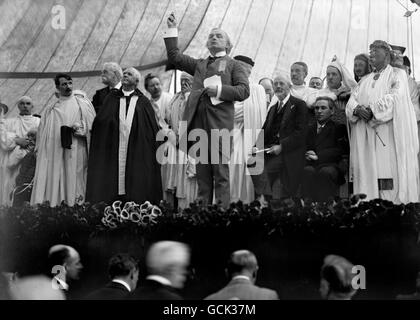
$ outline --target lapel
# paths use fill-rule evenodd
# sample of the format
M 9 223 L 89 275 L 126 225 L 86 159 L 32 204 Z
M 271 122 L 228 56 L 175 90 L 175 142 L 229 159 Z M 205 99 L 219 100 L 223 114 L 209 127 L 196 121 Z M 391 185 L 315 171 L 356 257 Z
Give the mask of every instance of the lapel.
M 331 137 L 331 131 L 333 124 L 334 123 L 330 120 L 328 120 L 324 127 L 321 130 L 318 134 L 316 133 L 317 129 L 317 123 L 315 126 L 316 142 L 316 146 L 318 146 L 321 142 L 325 140 L 325 137 Z
M 290 117 L 292 109 L 291 110 L 292 102 L 292 96 L 290 96 L 289 99 L 283 107 L 283 115 L 281 125 L 281 130 L 287 124 L 288 120 Z

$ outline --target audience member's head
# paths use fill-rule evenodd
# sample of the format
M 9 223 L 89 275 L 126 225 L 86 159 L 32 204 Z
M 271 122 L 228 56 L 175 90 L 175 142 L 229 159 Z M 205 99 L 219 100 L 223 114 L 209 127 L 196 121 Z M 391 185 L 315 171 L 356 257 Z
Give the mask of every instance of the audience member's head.
M 148 73 L 150 74 L 147 74 L 144 81 L 144 85 L 145 89 L 149 92 L 151 96 L 154 100 L 158 100 L 160 97 L 162 93 L 162 88 L 160 79 L 158 75 L 153 73 Z
M 356 291 L 353 287 L 352 282 L 354 275 L 352 272 L 353 264 L 343 257 L 335 255 L 329 255 L 324 258 L 324 263 L 321 269 L 321 273 L 320 294 L 323 299 L 334 300 L 350 300 Z
M 184 71 L 181 75 L 180 81 L 181 83 L 181 90 L 184 94 L 191 91 L 193 82 L 193 76 L 185 72 Z
M 240 55 L 238 55 L 233 58 L 236 60 L 241 64 L 245 71 L 248 78 L 250 77 L 252 70 L 253 66 L 254 68 L 255 63 L 252 59 L 246 56 Z
M 136 288 L 138 280 L 139 272 L 138 264 L 136 260 L 128 254 L 120 253 L 115 255 L 109 260 L 108 269 L 109 276 L 111 280 L 122 280 L 127 283 L 130 287 L 132 292 Z
M 59 272 L 64 272 L 64 274 L 56 275 L 58 276 L 65 277 L 65 282 L 79 279 L 80 273 L 83 267 L 80 260 L 80 256 L 78 252 L 73 248 L 69 246 L 60 244 L 59 245 L 55 245 L 49 249 L 48 257 L 49 265 L 49 272 L 52 273 L 55 266 L 64 267 L 62 271 L 61 268 Z
M 26 115 L 31 115 L 32 113 L 33 107 L 34 107 L 32 99 L 28 96 L 23 96 L 17 101 L 17 105 L 19 110 L 19 114 L 23 116 Z
M 121 67 L 120 67 L 118 63 L 114 62 L 108 62 L 104 63 L 101 75 L 102 83 L 112 88 L 113 87 L 117 85 L 121 80 L 123 76 L 123 72 Z
M 132 67 L 128 67 L 130 68 L 126 68 L 123 72 L 123 77 L 121 81 L 122 85 L 122 88 L 127 91 L 131 91 L 136 89 L 141 80 L 141 76 L 139 71 L 136 68 Z
M 291 65 L 290 77 L 291 75 L 291 80 L 293 84 L 298 86 L 303 85 L 306 77 L 307 77 L 308 73 L 308 67 L 306 63 L 302 62 L 296 62 Z
M 309 86 L 311 88 L 318 89 L 318 90 L 322 89 L 323 84 L 323 80 L 319 77 L 313 77 L 310 79 Z
M 239 250 L 232 253 L 228 262 L 226 270 L 228 277 L 232 278 L 240 275 L 248 277 L 254 284 L 257 277 L 258 267 L 258 263 L 255 255 L 251 252 L 247 250 Z
M 228 35 L 225 31 L 219 28 L 213 28 L 210 32 L 206 45 L 211 54 L 214 55 L 219 52 L 226 51 L 227 55 L 228 53 L 229 55 L 232 48 L 232 44 Z
M 341 87 L 342 80 L 342 76 L 340 72 L 337 68 L 332 66 L 328 66 L 327 69 L 326 77 L 327 79 L 327 84 L 328 88 L 333 89 L 337 89 Z
M 55 77 L 54 81 L 56 86 L 57 92 L 58 97 L 70 97 L 73 91 L 73 82 L 71 76 L 67 74 L 63 73 L 58 73 Z
M 150 275 L 159 275 L 169 280 L 174 288 L 183 288 L 186 280 L 188 271 L 187 270 L 190 259 L 190 251 L 187 245 L 183 243 L 172 241 L 160 241 L 152 245 L 149 250 L 146 257 L 146 264 Z
M 404 69 L 403 56 L 404 53 L 406 49 L 405 47 L 393 45 L 390 45 L 391 49 L 392 49 L 391 54 L 391 62 L 390 62 L 393 67 Z
M 270 78 L 265 77 L 259 80 L 259 84 L 264 88 L 267 98 L 267 102 L 270 103 L 272 98 L 274 95 L 274 91 L 273 80 Z
M 283 74 L 279 74 L 275 76 L 273 82 L 274 92 L 278 99 L 280 101 L 284 100 L 286 97 L 290 92 L 292 85 L 289 75 L 288 75 L 284 73 Z
M 16 283 L 10 288 L 11 298 L 15 300 L 65 300 L 65 295 L 61 290 L 57 290 L 53 288 L 52 284 L 52 280 L 45 276 L 31 276 L 29 277 L 25 277 L 18 280 L 17 279 Z
M 369 53 L 369 60 L 372 67 L 379 71 L 391 62 L 391 52 L 392 50 L 389 44 L 382 40 L 375 40 L 369 47 L 370 52 Z
M 361 78 L 370 73 L 371 73 L 372 69 L 372 68 L 369 62 L 369 55 L 364 53 L 355 56 L 354 61 L 354 67 L 353 71 L 354 73 L 354 77 L 357 82 L 359 82 Z

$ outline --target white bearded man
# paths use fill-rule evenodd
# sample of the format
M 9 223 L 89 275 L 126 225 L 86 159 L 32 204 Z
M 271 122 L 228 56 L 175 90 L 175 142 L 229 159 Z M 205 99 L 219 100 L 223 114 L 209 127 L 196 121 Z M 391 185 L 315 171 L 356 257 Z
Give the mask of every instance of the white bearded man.
M 34 180 L 34 185 L 31 198 L 31 204 L 43 203 L 48 200 L 51 207 L 58 206 L 63 200 L 68 206 L 73 206 L 78 199 L 84 199 L 86 188 L 86 180 L 88 160 L 88 149 L 90 142 L 90 133 L 95 115 L 94 108 L 90 101 L 81 94 L 73 94 L 72 78 L 66 74 L 57 74 L 54 80 L 59 97 L 54 104 L 46 109 L 39 127 L 36 145 L 37 155 L 37 161 Z
M 16 177 L 19 171 L 19 165 L 14 165 L 18 162 L 16 156 L 20 160 L 24 157 L 27 152 L 26 150 L 29 145 L 29 140 L 27 139 L 27 135 L 31 130 L 35 130 L 38 128 L 40 121 L 39 117 L 32 116 L 33 104 L 32 99 L 27 96 L 23 96 L 18 100 L 17 105 L 19 110 L 19 114 L 17 117 L 5 119 L 0 118 L 0 205 L 11 205 L 10 193 L 11 193 L 14 187 Z
M 417 159 L 419 148 L 418 133 L 416 119 L 409 92 L 407 76 L 403 70 L 390 66 L 390 58 L 391 48 L 385 41 L 377 40 L 370 45 L 370 60 L 374 69 L 372 73 L 363 78 L 353 92 L 346 108 L 346 114 L 351 124 L 350 159 L 350 173 L 353 177 L 354 193 L 365 193 L 368 199 L 381 198 L 398 203 L 419 202 L 419 165 Z
M 232 202 L 241 201 L 245 203 L 249 203 L 253 201 L 255 196 L 254 188 L 250 174 L 246 165 L 246 160 L 248 159 L 254 145 L 255 145 L 259 132 L 263 125 L 265 120 L 267 111 L 266 104 L 266 94 L 264 89 L 261 85 L 249 82 L 250 94 L 249 98 L 241 102 L 235 102 L 234 124 L 233 135 L 233 149 L 230 161 L 229 171 L 230 175 L 230 194 Z M 240 63 L 245 70 L 249 79 L 253 67 L 255 63 L 250 57 L 239 55 L 233 58 Z

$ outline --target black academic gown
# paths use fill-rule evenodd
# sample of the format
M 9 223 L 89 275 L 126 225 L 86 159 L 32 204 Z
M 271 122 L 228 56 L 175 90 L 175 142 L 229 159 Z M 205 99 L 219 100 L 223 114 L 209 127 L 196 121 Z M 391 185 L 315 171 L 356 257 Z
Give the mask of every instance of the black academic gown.
M 96 117 L 93 123 L 88 167 L 87 190 L 86 198 L 88 202 L 95 203 L 103 201 L 107 203 L 120 199 L 127 201 L 134 201 L 140 204 L 149 201 L 154 204 L 158 204 L 162 197 L 160 166 L 156 159 L 156 152 L 160 143 L 156 141 L 156 135 L 160 128 L 157 123 L 154 110 L 149 100 L 137 88 L 133 94 L 139 96 L 136 106 L 129 138 L 126 164 L 125 183 L 126 196 L 122 197 L 118 195 L 119 117 L 120 98 L 124 96 L 121 90 L 112 89 L 104 101 L 101 112 Z

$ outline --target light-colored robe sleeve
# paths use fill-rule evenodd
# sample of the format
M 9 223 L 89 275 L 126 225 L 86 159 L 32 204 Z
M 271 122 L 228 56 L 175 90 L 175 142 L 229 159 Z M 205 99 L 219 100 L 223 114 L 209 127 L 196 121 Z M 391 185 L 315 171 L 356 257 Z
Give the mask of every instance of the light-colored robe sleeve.
M 394 108 L 398 99 L 398 96 L 404 95 L 404 91 L 408 86 L 408 81 L 405 73 L 394 70 L 388 84 L 389 88 L 389 92 L 383 96 L 383 97 L 369 105 L 373 113 L 373 119 L 369 123 L 373 126 L 385 123 L 393 119 Z
M 5 151 L 10 151 L 17 147 L 14 139 L 18 137 L 16 133 L 12 132 L 10 129 L 10 124 L 6 119 L 2 119 L 1 121 L 0 119 L 0 148 L 4 150 Z
M 7 165 L 8 168 L 12 169 L 19 165 L 22 160 L 26 155 L 28 152 L 29 151 L 25 149 L 20 147 L 17 147 L 10 153 L 8 158 Z
M 357 88 L 350 96 L 350 98 L 346 106 L 346 114 L 348 121 L 352 123 L 355 123 L 360 119 L 354 115 L 354 111 L 355 109 L 359 104 L 356 98 L 358 91 L 358 86 Z

